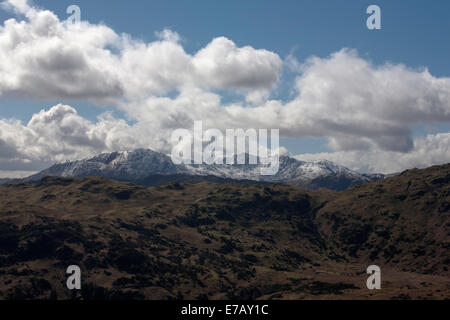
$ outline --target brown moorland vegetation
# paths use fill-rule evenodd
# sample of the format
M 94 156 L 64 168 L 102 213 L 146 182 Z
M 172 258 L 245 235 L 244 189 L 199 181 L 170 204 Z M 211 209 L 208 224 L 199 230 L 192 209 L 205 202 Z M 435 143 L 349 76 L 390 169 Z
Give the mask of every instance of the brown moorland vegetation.
M 421 170 L 409 170 L 397 176 L 359 186 L 338 193 L 326 190 L 308 191 L 284 185 L 256 185 L 200 183 L 196 184 L 171 183 L 163 186 L 146 188 L 132 184 L 94 177 L 81 179 L 47 178 L 36 184 L 10 184 L 0 187 L 0 299 L 450 299 L 449 251 L 450 209 L 450 164 Z M 66 268 L 74 263 L 82 268 L 82 291 L 69 291 L 66 287 Z M 374 263 L 382 269 L 382 290 L 371 291 L 366 288 L 366 268 Z

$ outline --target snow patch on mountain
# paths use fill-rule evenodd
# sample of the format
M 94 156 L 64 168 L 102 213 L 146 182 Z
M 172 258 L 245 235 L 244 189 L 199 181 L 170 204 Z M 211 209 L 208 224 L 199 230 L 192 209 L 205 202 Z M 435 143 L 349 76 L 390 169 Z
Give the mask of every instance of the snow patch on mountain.
M 23 180 L 28 182 L 37 181 L 47 176 L 74 177 L 100 176 L 115 179 L 134 182 L 152 175 L 165 175 L 184 174 L 196 176 L 210 176 L 238 180 L 249 180 L 282 183 L 313 189 L 324 187 L 340 190 L 358 184 L 381 178 L 380 174 L 373 177 L 360 174 L 349 169 L 326 160 L 314 161 L 301 161 L 285 155 L 280 157 L 280 167 L 278 173 L 273 176 L 261 176 L 261 164 L 225 165 L 175 165 L 167 155 L 147 149 L 140 149 L 133 151 L 117 152 L 101 154 L 88 159 L 56 164 L 47 169 Z

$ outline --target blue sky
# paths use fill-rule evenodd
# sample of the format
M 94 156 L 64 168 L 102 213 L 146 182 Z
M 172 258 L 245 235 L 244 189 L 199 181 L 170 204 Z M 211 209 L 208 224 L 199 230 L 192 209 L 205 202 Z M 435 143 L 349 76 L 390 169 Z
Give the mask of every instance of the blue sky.
M 282 1 L 260 0 L 231 0 L 223 1 L 201 0 L 128 1 L 88 0 L 81 1 L 69 0 L 40 0 L 33 2 L 44 8 L 52 10 L 62 19 L 66 16 L 65 9 L 72 4 L 80 5 L 82 12 L 82 19 L 93 23 L 104 22 L 118 32 L 124 32 L 148 41 L 155 40 L 154 32 L 169 28 L 177 32 L 186 40 L 185 47 L 187 51 L 193 52 L 201 48 L 216 36 L 226 36 L 236 42 L 239 46 L 248 45 L 275 51 L 282 57 L 294 51 L 296 56 L 300 59 L 313 55 L 327 55 L 344 47 L 355 48 L 378 64 L 388 61 L 404 63 L 412 67 L 421 66 L 428 66 L 432 74 L 437 76 L 450 74 L 450 61 L 447 56 L 450 51 L 450 43 L 447 38 L 450 31 L 450 3 L 445 0 L 428 1 L 422 0 L 373 0 L 369 1 L 359 0 L 332 1 L 328 0 L 286 0 Z M 373 3 L 379 5 L 382 10 L 382 30 L 372 32 L 366 28 L 366 8 Z M 3 20 L 8 16 L 3 11 L 0 16 Z
M 267 0 L 225 1 L 199 0 L 130 1 L 84 0 L 40 0 L 32 2 L 38 7 L 53 11 L 62 20 L 67 19 L 66 8 L 74 4 L 80 6 L 82 19 L 94 24 L 103 23 L 118 33 L 128 33 L 135 39 L 151 42 L 157 39 L 155 32 L 167 29 L 177 32 L 182 37 L 182 46 L 187 53 L 194 54 L 217 37 L 223 36 L 235 42 L 238 47 L 249 46 L 274 52 L 282 59 L 292 55 L 302 62 L 312 56 L 326 57 L 344 48 L 356 48 L 360 57 L 377 65 L 388 63 L 405 65 L 416 70 L 426 67 L 434 77 L 450 77 L 450 42 L 448 36 L 450 29 L 450 2 L 442 0 L 431 1 L 419 0 L 348 0 L 342 1 L 302 0 L 271 1 Z M 14 118 L 27 122 L 33 114 L 61 102 L 76 107 L 78 114 L 92 121 L 106 109 L 83 100 L 36 100 L 4 95 L 0 101 L 0 118 Z M 327 144 L 328 138 L 282 139 L 281 143 L 293 154 L 329 152 Z M 271 93 L 271 98 L 281 101 L 292 100 L 292 88 L 296 74 L 284 68 L 278 87 Z M 437 123 L 415 123 L 411 128 L 413 137 L 419 137 L 431 133 L 450 132 L 449 122 Z M 382 30 L 368 30 L 366 26 L 366 8 L 373 4 L 380 6 L 382 13 Z M 0 10 L 0 21 L 13 17 L 13 13 Z M 223 97 L 224 102 L 239 98 L 224 92 Z M 111 108 L 116 117 L 125 117 L 124 113 Z

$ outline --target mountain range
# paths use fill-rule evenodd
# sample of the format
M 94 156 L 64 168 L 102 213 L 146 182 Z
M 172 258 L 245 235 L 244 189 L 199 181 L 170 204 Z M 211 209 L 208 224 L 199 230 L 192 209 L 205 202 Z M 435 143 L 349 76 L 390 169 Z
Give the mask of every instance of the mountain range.
M 280 168 L 277 174 L 273 176 L 264 176 L 260 174 L 261 164 L 253 165 L 248 164 L 240 165 L 175 165 L 169 156 L 149 149 L 140 149 L 133 151 L 106 153 L 87 159 L 56 164 L 36 174 L 21 180 L 23 182 L 31 182 L 38 181 L 47 176 L 62 177 L 76 177 L 80 178 L 94 176 L 98 176 L 122 181 L 131 182 L 145 186 L 153 186 L 171 182 L 184 182 L 188 183 L 206 181 L 219 183 L 223 182 L 238 181 L 245 184 L 263 183 L 276 183 L 311 189 L 327 188 L 333 190 L 344 190 L 353 186 L 384 178 L 386 176 L 379 174 L 370 175 L 361 174 L 344 167 L 325 160 L 319 161 L 300 161 L 286 155 L 280 157 Z

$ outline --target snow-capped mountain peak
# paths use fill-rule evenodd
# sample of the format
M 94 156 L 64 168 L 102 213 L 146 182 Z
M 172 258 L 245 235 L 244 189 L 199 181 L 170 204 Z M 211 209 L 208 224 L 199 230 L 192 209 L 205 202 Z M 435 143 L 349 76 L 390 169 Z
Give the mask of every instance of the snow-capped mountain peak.
M 108 153 L 100 154 L 88 159 L 56 164 L 37 174 L 24 179 L 24 181 L 37 181 L 47 176 L 74 177 L 100 176 L 125 181 L 136 182 L 153 175 L 162 175 L 166 176 L 180 174 L 192 176 L 213 176 L 226 179 L 243 180 L 249 180 L 265 182 L 283 183 L 301 187 L 314 189 L 324 187 L 337 190 L 341 190 L 357 184 L 368 182 L 371 178 L 326 160 L 312 161 L 299 161 L 287 155 L 280 156 L 280 167 L 278 173 L 273 176 L 262 176 L 260 172 L 261 164 L 253 165 L 248 164 L 240 165 L 175 165 L 167 155 L 148 149 L 137 149 L 139 150 Z

